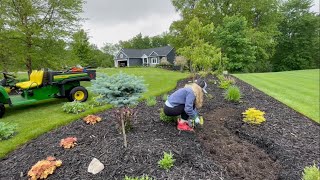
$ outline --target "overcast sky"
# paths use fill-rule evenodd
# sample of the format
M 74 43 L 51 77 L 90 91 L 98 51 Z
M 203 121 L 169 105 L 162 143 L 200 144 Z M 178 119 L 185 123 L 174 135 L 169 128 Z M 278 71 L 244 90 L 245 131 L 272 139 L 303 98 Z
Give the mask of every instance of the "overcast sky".
M 87 0 L 87 2 L 84 6 L 84 12 L 82 16 L 88 19 L 83 23 L 83 27 L 89 34 L 90 42 L 97 45 L 102 48 L 104 42 L 112 43 L 116 43 L 120 40 L 127 40 L 141 32 L 145 36 L 152 36 L 160 34 L 165 31 L 168 31 L 171 24 L 174 20 L 178 20 L 180 17 L 178 13 L 177 14 L 170 0 Z M 319 0 L 314 0 L 316 5 L 312 7 L 312 11 L 319 12 Z

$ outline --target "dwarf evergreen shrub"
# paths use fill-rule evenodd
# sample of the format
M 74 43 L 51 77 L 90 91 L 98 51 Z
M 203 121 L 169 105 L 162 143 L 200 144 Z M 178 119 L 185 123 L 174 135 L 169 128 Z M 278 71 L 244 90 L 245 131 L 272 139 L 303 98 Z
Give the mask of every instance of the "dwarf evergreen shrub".
M 17 125 L 13 124 L 6 123 L 2 122 L 0 122 L 0 141 L 3 140 L 9 139 L 15 132 L 17 127 Z
M 266 121 L 264 117 L 265 112 L 258 110 L 254 108 L 249 108 L 244 112 L 241 114 L 244 116 L 243 121 L 250 124 L 257 125 L 258 125 Z
M 122 73 L 118 73 L 111 76 L 103 74 L 99 74 L 96 80 L 92 80 L 92 87 L 89 89 L 96 94 L 98 94 L 101 96 L 96 100 L 99 102 L 103 102 L 111 104 L 120 107 L 124 106 L 133 105 L 137 103 L 142 93 L 146 91 L 146 87 L 144 83 L 144 79 L 140 77 L 135 76 Z
M 308 166 L 304 168 L 303 175 L 302 179 L 305 180 L 320 180 L 320 173 L 319 166 L 318 168 L 315 164 L 312 166 Z
M 240 89 L 236 86 L 230 86 L 225 93 L 224 98 L 229 101 L 235 102 L 239 102 L 239 101 L 241 97 Z

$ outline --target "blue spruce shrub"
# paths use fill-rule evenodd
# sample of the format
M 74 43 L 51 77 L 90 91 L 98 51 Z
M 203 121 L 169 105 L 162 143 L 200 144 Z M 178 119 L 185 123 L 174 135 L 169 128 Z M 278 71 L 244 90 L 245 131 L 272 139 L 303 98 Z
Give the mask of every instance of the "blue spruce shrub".
M 94 93 L 99 95 L 98 102 L 103 102 L 114 105 L 120 107 L 132 105 L 136 104 L 142 93 L 146 91 L 146 87 L 144 83 L 144 79 L 142 77 L 138 77 L 133 75 L 129 75 L 124 73 L 118 73 L 110 76 L 103 74 L 99 74 L 96 80 L 92 80 L 92 86 L 90 89 Z

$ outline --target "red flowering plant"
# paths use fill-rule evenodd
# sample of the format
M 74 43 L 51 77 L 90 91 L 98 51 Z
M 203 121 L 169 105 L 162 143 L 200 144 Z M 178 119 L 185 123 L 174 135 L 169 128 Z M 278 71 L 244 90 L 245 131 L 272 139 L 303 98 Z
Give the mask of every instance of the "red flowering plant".
M 64 139 L 61 139 L 60 144 L 60 146 L 66 149 L 70 149 L 74 147 L 76 145 L 77 139 L 76 137 L 68 137 Z

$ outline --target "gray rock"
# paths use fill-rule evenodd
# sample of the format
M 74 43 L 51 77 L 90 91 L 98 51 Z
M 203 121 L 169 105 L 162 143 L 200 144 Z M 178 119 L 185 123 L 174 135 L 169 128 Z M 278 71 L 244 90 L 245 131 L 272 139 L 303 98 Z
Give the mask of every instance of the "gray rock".
M 96 174 L 100 172 L 104 169 L 104 166 L 98 159 L 94 158 L 93 159 L 90 163 L 88 167 L 88 172 L 94 174 Z

